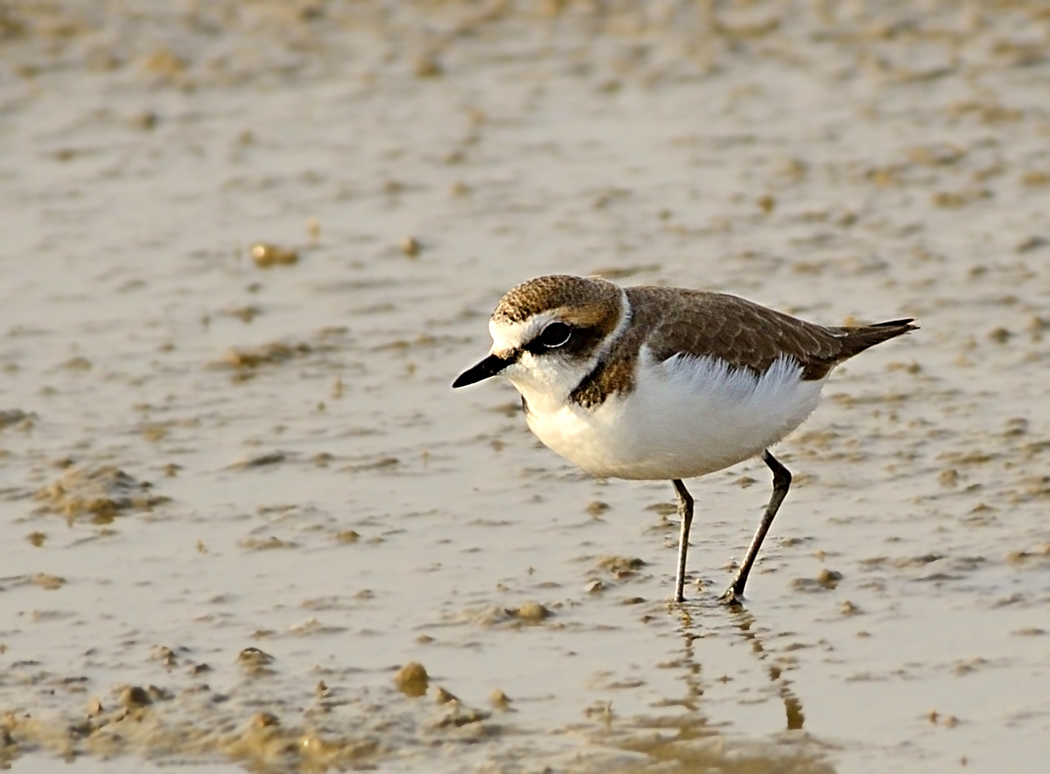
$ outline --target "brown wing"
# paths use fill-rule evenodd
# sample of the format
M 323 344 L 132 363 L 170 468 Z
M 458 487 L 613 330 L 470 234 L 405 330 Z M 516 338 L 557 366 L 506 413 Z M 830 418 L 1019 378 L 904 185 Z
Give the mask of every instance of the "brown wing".
M 802 367 L 804 380 L 821 379 L 837 364 L 876 344 L 914 329 L 909 319 L 869 326 L 829 328 L 804 321 L 738 297 L 718 293 L 642 286 L 627 289 L 634 310 L 651 309 L 656 311 L 640 327 L 656 333 L 649 341 L 654 355 L 661 361 L 680 353 L 721 358 L 732 366 L 762 373 L 780 356 L 787 355 L 797 360 Z M 653 346 L 654 341 L 663 341 L 667 344 Z

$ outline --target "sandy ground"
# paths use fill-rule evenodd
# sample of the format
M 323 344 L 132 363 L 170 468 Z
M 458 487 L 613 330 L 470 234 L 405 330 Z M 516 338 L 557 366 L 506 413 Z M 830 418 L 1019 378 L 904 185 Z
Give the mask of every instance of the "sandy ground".
M 1034 3 L 874 2 L 606 3 L 560 2 L 8 2 L 0 2 L 0 724 L 0 758 L 18 770 L 118 771 L 179 762 L 207 771 L 290 770 L 659 772 L 1041 771 L 1050 752 L 1050 355 L 1050 12 Z M 823 323 L 916 316 L 923 330 L 877 348 L 837 371 L 814 417 L 777 449 L 796 477 L 740 612 L 716 604 L 768 498 L 768 471 L 757 461 L 699 480 L 687 604 L 669 605 L 677 531 L 668 483 L 593 482 L 535 442 L 507 385 L 451 392 L 451 378 L 487 351 L 486 317 L 505 289 L 547 272 L 601 273 L 627 283 L 661 283 L 727 290 Z

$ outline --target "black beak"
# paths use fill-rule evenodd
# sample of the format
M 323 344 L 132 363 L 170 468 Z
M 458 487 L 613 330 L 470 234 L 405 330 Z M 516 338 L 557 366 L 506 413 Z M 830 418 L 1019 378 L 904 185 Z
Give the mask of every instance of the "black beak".
M 493 354 L 487 357 L 469 369 L 460 374 L 451 385 L 456 388 L 473 384 L 496 375 L 513 362 L 512 359 L 503 358 Z

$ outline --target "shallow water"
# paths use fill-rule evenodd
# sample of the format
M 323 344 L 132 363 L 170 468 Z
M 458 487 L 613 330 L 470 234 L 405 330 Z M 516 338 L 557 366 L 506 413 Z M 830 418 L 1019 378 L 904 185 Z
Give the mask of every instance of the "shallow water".
M 1050 330 L 1049 17 L 1036 5 L 738 3 L 715 11 L 671 2 L 640 15 L 628 6 L 233 2 L 90 6 L 62 1 L 0 5 L 0 371 L 0 556 L 2 756 L 17 769 L 127 765 L 129 761 L 267 770 L 375 767 L 385 771 L 851 771 L 1038 770 L 1050 751 L 1050 557 L 1046 330 Z M 716 604 L 768 498 L 768 471 L 754 461 L 698 481 L 688 604 L 669 606 L 677 531 L 668 483 L 594 482 L 536 444 L 505 384 L 451 392 L 450 380 L 487 351 L 486 318 L 503 291 L 524 278 L 555 271 L 727 290 L 823 323 L 916 316 L 923 330 L 876 348 L 834 373 L 821 409 L 777 450 L 796 478 L 738 612 Z M 262 267 L 251 254 L 257 243 L 297 261 Z M 426 667 L 427 685 L 394 680 L 410 661 Z

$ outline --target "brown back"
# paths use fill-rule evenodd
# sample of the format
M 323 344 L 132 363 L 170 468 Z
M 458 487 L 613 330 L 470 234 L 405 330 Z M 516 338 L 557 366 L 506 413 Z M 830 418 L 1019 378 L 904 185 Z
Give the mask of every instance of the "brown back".
M 572 398 L 583 405 L 599 404 L 607 394 L 629 389 L 632 384 L 635 361 L 642 341 L 648 337 L 653 356 L 662 361 L 679 354 L 714 357 L 726 361 L 731 367 L 748 369 L 757 375 L 765 372 L 779 356 L 789 356 L 801 364 L 803 380 L 822 380 L 834 366 L 874 345 L 916 329 L 908 319 L 857 327 L 826 327 L 804 321 L 736 296 L 713 292 L 651 286 L 637 286 L 625 289 L 633 312 L 632 325 L 613 347 L 609 354 L 574 390 Z
M 762 373 L 780 356 L 789 355 L 803 367 L 803 380 L 821 379 L 836 365 L 872 346 L 915 329 L 908 319 L 868 326 L 844 327 L 826 327 L 805 321 L 735 296 L 721 293 L 640 286 L 626 290 L 635 310 L 637 301 L 658 310 L 659 320 L 654 320 L 657 339 L 672 342 L 662 347 L 655 345 L 653 354 L 661 361 L 681 352 L 697 356 L 709 355 L 725 360 L 732 366 Z

